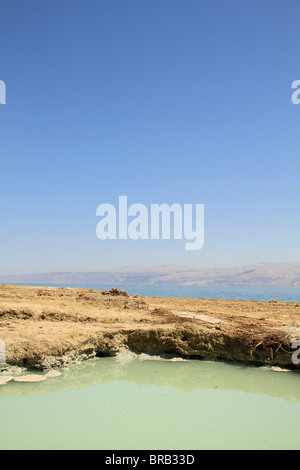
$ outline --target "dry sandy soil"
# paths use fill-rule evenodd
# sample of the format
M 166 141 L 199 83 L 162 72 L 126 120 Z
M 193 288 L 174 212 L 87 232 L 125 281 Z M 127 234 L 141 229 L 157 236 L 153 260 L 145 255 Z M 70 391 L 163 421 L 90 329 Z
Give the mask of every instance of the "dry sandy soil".
M 5 342 L 7 364 L 38 369 L 47 369 L 64 365 L 73 361 L 86 359 L 95 356 L 114 355 L 123 348 L 127 348 L 137 353 L 157 354 L 178 357 L 236 361 L 261 365 L 269 365 L 290 368 L 300 367 L 292 362 L 292 354 L 296 351 L 290 346 L 294 340 L 300 340 L 300 305 L 292 302 L 264 302 L 256 301 L 161 298 L 133 296 L 116 289 L 105 291 L 77 288 L 31 287 L 0 285 L 0 340 Z

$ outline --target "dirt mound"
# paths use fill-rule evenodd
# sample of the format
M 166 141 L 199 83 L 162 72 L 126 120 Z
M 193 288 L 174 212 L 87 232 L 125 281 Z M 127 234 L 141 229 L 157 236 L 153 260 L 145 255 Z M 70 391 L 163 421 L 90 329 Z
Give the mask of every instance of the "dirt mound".
M 106 295 L 121 296 L 129 297 L 129 295 L 126 291 L 117 289 L 118 288 L 113 288 L 108 291 L 102 291 L 102 295 Z
M 33 317 L 33 313 L 29 311 L 22 310 L 8 309 L 10 310 L 6 310 L 0 311 L 0 319 L 23 320 L 31 319 Z
M 68 322 L 96 322 L 97 320 L 98 319 L 87 316 L 81 316 L 63 313 L 55 312 L 44 312 L 36 319 L 41 320 L 57 322 L 65 321 Z

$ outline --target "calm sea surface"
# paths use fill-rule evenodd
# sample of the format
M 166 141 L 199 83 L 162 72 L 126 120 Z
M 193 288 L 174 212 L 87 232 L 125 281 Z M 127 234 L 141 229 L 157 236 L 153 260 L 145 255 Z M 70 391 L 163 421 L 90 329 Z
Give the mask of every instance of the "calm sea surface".
M 226 449 L 300 449 L 300 373 L 279 371 L 242 365 L 195 360 L 165 360 L 161 358 L 124 352 L 113 358 L 98 358 L 64 370 L 61 376 L 38 383 L 22 383 L 10 382 L 0 387 L 0 449 L 76 449 L 133 450 L 138 449 L 165 450 Z M 139 295 L 263 300 L 300 301 L 300 289 L 188 287 L 158 286 L 116 286 Z M 84 287 L 108 289 L 114 286 L 80 285 Z
M 108 290 L 114 287 L 125 290 L 130 294 L 135 295 L 163 297 L 201 298 L 212 299 L 234 299 L 262 301 L 267 301 L 272 300 L 297 302 L 300 301 L 300 287 L 258 287 L 236 286 L 232 287 L 206 286 L 193 286 L 145 285 L 134 285 L 94 284 L 53 284 L 49 283 L 45 284 L 34 284 L 36 283 L 26 284 L 22 283 L 22 285 L 43 286 L 41 285 L 64 287 L 88 288 L 93 289 Z

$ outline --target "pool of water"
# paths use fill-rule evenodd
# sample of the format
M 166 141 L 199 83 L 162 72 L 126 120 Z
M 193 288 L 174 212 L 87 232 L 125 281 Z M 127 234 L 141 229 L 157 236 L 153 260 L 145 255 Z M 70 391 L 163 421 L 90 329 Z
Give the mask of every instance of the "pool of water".
M 126 353 L 114 358 L 100 358 L 86 362 L 63 371 L 61 376 L 37 383 L 24 383 L 10 382 L 0 387 L 0 449 L 55 449 L 154 450 L 245 449 L 298 449 L 300 441 L 300 374 L 296 372 L 280 372 L 269 369 L 198 360 L 174 361 L 151 356 Z

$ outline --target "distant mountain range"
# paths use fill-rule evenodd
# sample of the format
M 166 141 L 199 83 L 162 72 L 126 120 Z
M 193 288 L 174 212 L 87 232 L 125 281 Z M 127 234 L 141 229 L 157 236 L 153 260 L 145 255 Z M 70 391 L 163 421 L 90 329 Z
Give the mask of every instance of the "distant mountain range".
M 153 267 L 152 266 L 138 267 L 125 267 L 116 269 L 93 271 L 57 272 L 15 275 L 0 275 L 0 283 L 44 283 L 79 284 L 143 285 L 190 285 L 213 286 L 266 286 L 289 287 L 300 287 L 300 262 L 283 262 L 281 263 L 262 263 L 233 267 L 198 268 L 187 266 L 165 265 Z

